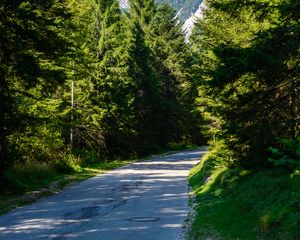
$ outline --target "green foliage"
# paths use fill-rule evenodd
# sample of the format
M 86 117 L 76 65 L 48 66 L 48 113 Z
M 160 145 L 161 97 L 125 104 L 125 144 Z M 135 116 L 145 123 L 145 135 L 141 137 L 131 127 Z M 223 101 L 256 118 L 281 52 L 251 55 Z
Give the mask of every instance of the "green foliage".
M 1 45 L 0 58 L 0 100 L 1 104 L 0 111 L 0 174 L 6 169 L 14 163 L 10 159 L 12 152 L 8 143 L 8 136 L 16 130 L 21 130 L 28 125 L 29 118 L 26 113 L 20 112 L 18 108 L 22 98 L 31 97 L 35 98 L 29 91 L 38 86 L 44 97 L 49 96 L 57 86 L 61 84 L 66 78 L 66 75 L 62 63 L 69 51 L 68 41 L 65 37 L 61 30 L 63 20 L 71 18 L 67 6 L 66 1 L 58 1 L 54 0 L 45 2 L 41 1 L 27 1 L 19 0 L 17 1 L 2 1 L 0 9 L 1 20 L 0 31 L 0 41 Z
M 203 19 L 198 22 L 191 40 L 191 49 L 197 55 L 193 67 L 195 71 L 193 75 L 199 83 L 199 102 L 203 111 L 212 121 L 211 125 L 218 130 L 218 137 L 222 138 L 229 149 L 234 152 L 237 163 L 249 168 L 271 167 L 267 160 L 270 154 L 267 149 L 275 144 L 277 138 L 296 138 L 299 134 L 299 99 L 297 95 L 299 88 L 299 25 L 298 15 L 293 11 L 289 12 L 285 9 L 293 9 L 294 1 L 273 1 L 263 2 L 259 1 L 241 2 L 219 0 L 217 1 L 207 1 L 207 8 L 204 13 Z M 298 5 L 294 7 L 298 9 Z
M 98 163 L 102 163 L 103 161 L 103 160 L 99 158 L 99 156 L 96 151 L 93 151 L 85 149 L 74 149 L 73 153 L 77 158 L 81 159 L 80 164 L 81 166 L 85 167 L 97 164 Z
M 1 194 L 4 190 L 8 194 L 17 193 L 21 193 L 32 190 L 32 188 L 41 186 L 42 184 L 49 183 L 46 179 L 53 179 L 57 174 L 54 169 L 52 169 L 49 165 L 45 164 L 38 163 L 34 163 L 30 162 L 32 163 L 28 163 L 20 165 L 16 165 L 5 173 L 5 181 L 6 179 L 4 186 L 2 183 L 2 189 Z
M 189 102 L 193 101 L 189 94 L 192 80 L 187 78 L 185 67 L 187 65 L 186 50 L 180 24 L 175 11 L 167 5 L 158 6 L 153 0 L 131 1 L 131 12 L 122 12 L 116 0 L 66 0 L 62 1 L 52 0 L 47 2 L 18 0 L 13 2 L 3 1 L 0 8 L 1 13 L 0 38 L 1 47 L 0 56 L 0 106 L 0 179 L 8 171 L 16 166 L 34 164 L 46 165 L 58 172 L 65 173 L 80 171 L 80 166 L 85 166 L 109 160 L 147 154 L 167 148 L 170 144 L 189 144 L 198 143 L 198 137 L 202 134 L 191 130 L 197 117 L 192 114 L 193 106 L 189 106 Z M 74 86 L 74 105 L 71 109 L 71 86 Z M 70 150 L 70 132 L 73 132 L 73 144 Z
M 81 169 L 80 165 L 81 159 L 76 157 L 72 154 L 68 153 L 61 153 L 61 154 L 56 155 L 57 159 L 51 162 L 51 166 L 56 172 L 61 173 L 66 173 L 79 172 Z
M 299 98 L 298 93 L 300 89 L 299 72 L 299 29 L 299 5 L 292 1 L 275 0 L 271 1 L 251 1 L 207 0 L 203 18 L 197 22 L 189 46 L 192 53 L 190 74 L 195 80 L 199 92 L 197 97 L 198 109 L 203 115 L 204 123 L 208 123 L 205 130 L 208 134 L 213 134 L 212 138 L 213 148 L 191 172 L 190 181 L 194 188 L 196 196 L 196 209 L 197 215 L 191 230 L 191 239 L 204 239 L 208 238 L 225 239 L 297 239 L 299 235 L 299 158 L 299 115 Z
M 300 137 L 296 138 L 298 139 L 279 139 L 278 144 L 281 146 L 278 148 L 274 147 L 270 147 L 269 150 L 272 154 L 272 157 L 268 160 L 276 166 L 280 166 L 287 167 L 293 169 L 298 169 L 299 171 L 300 163 Z

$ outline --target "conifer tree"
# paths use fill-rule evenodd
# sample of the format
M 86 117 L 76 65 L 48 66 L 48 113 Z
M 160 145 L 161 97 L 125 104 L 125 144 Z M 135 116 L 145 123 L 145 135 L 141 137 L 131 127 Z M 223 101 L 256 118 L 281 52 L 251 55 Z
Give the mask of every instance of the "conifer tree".
M 133 91 L 135 87 L 129 74 L 129 70 L 128 63 L 129 59 L 128 50 L 128 34 L 126 30 L 122 14 L 120 10 L 118 2 L 115 2 L 106 9 L 101 26 L 101 37 L 98 45 L 99 51 L 99 63 L 97 69 L 98 73 L 94 83 L 95 87 L 92 100 L 98 109 L 98 123 L 104 137 L 107 150 L 111 156 L 127 155 L 130 151 L 130 140 L 134 131 L 134 112 L 133 103 L 135 97 Z
M 198 29 L 195 33 L 194 39 L 197 47 L 201 49 L 200 57 L 201 67 L 199 74 L 200 81 L 202 81 L 201 88 L 207 99 L 208 106 L 211 112 L 220 119 L 222 136 L 228 148 L 234 152 L 237 162 L 251 168 L 255 167 L 270 166 L 267 160 L 270 154 L 267 149 L 271 146 L 278 146 L 277 139 L 284 138 L 295 138 L 300 134 L 296 126 L 300 126 L 298 120 L 299 112 L 295 104 L 299 101 L 295 94 L 299 88 L 297 59 L 299 59 L 299 52 L 295 49 L 299 49 L 299 22 L 296 5 L 291 1 L 271 1 L 267 2 L 255 1 L 248 2 L 220 1 L 207 1 L 208 8 L 205 12 L 204 19 L 198 23 Z
M 153 17 L 156 11 L 156 5 L 154 1 L 155 0 L 130 0 L 130 12 L 131 16 L 141 24 L 141 26 L 146 27 L 150 24 L 151 20 Z
M 62 83 L 65 78 L 64 70 L 62 67 L 62 57 L 68 52 L 67 41 L 61 33 L 60 29 L 62 21 L 69 17 L 69 13 L 65 1 L 59 1 L 53 0 L 45 2 L 43 1 L 25 1 L 21 0 L 13 1 L 7 1 L 5 0 L 0 3 L 1 24 L 0 29 L 0 99 L 1 103 L 0 110 L 0 171 L 2 171 L 12 164 L 13 155 L 12 151 L 13 146 L 8 142 L 8 136 L 19 127 L 28 124 L 26 116 L 20 116 L 18 108 L 20 98 L 31 95 L 27 91 L 40 84 L 40 90 L 45 95 L 49 94 L 52 88 Z
M 158 127 L 161 122 L 162 106 L 161 90 L 159 85 L 158 76 L 153 67 L 153 60 L 150 49 L 146 44 L 145 33 L 140 24 L 136 19 L 132 19 L 130 32 L 131 32 L 131 41 L 129 53 L 130 55 L 130 64 L 129 64 L 131 76 L 135 83 L 135 99 L 134 104 L 135 114 L 137 118 L 137 148 L 144 149 L 145 152 L 150 152 L 158 148 L 158 141 L 160 134 Z
M 184 122 L 185 109 L 181 101 L 181 94 L 186 80 L 185 71 L 183 67 L 185 61 L 184 56 L 185 47 L 183 34 L 181 29 L 182 25 L 176 14 L 176 11 L 169 6 L 165 4 L 164 5 L 158 6 L 149 26 L 149 37 L 148 39 L 149 45 L 152 51 L 154 68 L 157 69 L 158 80 L 160 87 L 160 92 L 163 103 L 161 111 L 161 122 L 158 130 L 161 134 L 160 141 L 162 145 L 166 145 L 171 142 L 178 140 L 182 133 L 182 129 Z
M 74 48 L 72 57 L 67 64 L 69 79 L 64 86 L 57 94 L 63 100 L 65 109 L 63 118 L 64 120 L 64 129 L 63 136 L 67 144 L 69 141 L 70 131 L 72 128 L 75 152 L 80 151 L 97 151 L 99 145 L 103 144 L 103 137 L 98 130 L 97 125 L 93 119 L 93 109 L 94 105 L 91 101 L 91 95 L 93 92 L 93 79 L 96 79 L 97 71 L 96 66 L 99 60 L 99 40 L 100 22 L 102 17 L 99 4 L 93 0 L 81 0 L 79 1 L 71 1 L 70 5 L 72 17 L 71 21 L 65 21 L 65 34 L 72 40 Z M 74 109 L 70 108 L 72 81 L 74 86 Z M 70 121 L 72 115 L 74 120 Z

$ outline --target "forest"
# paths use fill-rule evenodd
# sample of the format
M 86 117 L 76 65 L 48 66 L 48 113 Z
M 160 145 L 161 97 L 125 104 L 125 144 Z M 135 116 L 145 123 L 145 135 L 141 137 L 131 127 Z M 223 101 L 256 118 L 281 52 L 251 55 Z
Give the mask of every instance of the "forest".
M 130 11 L 121 10 L 118 2 L 114 0 L 88 0 L 18 1 L 4 0 L 1 4 L 1 50 L 0 54 L 1 68 L 1 77 L 0 96 L 1 100 L 0 127 L 0 173 L 2 185 L 14 179 L 14 170 L 26 167 L 42 166 L 62 173 L 75 171 L 82 166 L 119 159 L 126 159 L 154 153 L 175 145 L 205 144 L 206 138 L 201 132 L 202 117 L 194 102 L 197 91 L 195 84 L 187 70 L 191 60 L 176 11 L 166 4 L 158 5 L 151 1 L 130 1 Z
M 29 166 L 42 166 L 61 173 L 77 171 L 82 167 L 97 163 L 143 156 L 164 150 L 174 146 L 211 145 L 206 159 L 208 172 L 222 168 L 230 171 L 230 181 L 242 176 L 267 172 L 275 179 L 285 176 L 293 182 L 293 202 L 287 202 L 286 208 L 295 213 L 292 220 L 300 224 L 299 204 L 300 142 L 300 2 L 291 0 L 206 0 L 203 18 L 197 20 L 192 36 L 186 43 L 182 29 L 183 23 L 173 8 L 167 4 L 158 4 L 151 0 L 130 0 L 130 10 L 122 10 L 116 0 L 51 0 L 47 1 L 33 0 L 1 0 L 0 8 L 0 184 L 3 189 L 12 188 L 14 171 Z M 285 218 L 287 214 L 276 210 L 275 219 Z M 200 184 L 201 174 L 191 181 Z

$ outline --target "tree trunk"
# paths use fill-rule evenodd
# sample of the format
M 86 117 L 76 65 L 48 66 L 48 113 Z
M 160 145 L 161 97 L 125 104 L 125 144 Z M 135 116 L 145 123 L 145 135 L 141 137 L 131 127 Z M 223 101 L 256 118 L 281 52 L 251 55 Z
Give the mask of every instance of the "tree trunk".
M 0 67 L 0 177 L 6 167 L 8 162 L 7 160 L 6 151 L 7 153 L 6 145 L 7 127 L 6 123 L 7 113 L 6 108 L 7 110 L 7 85 L 5 71 L 4 69 Z
M 297 121 L 296 101 L 297 93 L 296 84 L 296 80 L 292 80 L 292 83 L 290 93 L 291 91 L 290 100 L 290 111 L 291 127 L 290 132 L 291 130 L 291 135 L 292 139 L 296 139 L 297 135 L 296 131 Z

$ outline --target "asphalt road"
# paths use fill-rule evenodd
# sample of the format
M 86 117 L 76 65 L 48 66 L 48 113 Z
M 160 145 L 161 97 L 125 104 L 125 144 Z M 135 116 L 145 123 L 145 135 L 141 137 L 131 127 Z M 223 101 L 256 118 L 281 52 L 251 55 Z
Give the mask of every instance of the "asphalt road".
M 194 150 L 152 159 L 132 164 L 92 178 L 50 197 L 41 200 L 35 203 L 13 211 L 0 217 L 0 239 L 18 240 L 41 239 L 62 240 L 67 239 L 94 240 L 177 240 L 181 238 L 182 225 L 188 213 L 188 189 L 187 180 L 188 172 L 199 160 L 204 151 Z

